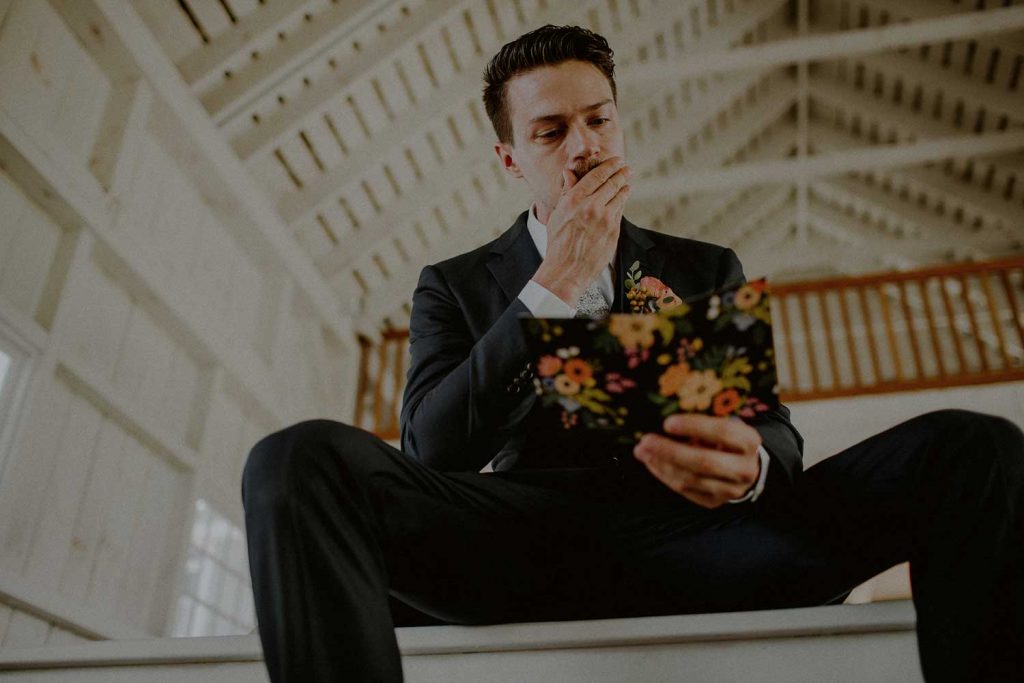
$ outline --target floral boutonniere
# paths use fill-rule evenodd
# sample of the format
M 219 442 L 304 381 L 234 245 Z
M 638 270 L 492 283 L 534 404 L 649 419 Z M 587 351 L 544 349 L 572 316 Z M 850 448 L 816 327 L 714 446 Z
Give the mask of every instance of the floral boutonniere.
M 638 259 L 630 266 L 624 283 L 626 290 L 626 296 L 633 313 L 652 312 L 672 309 L 681 305 L 682 301 L 670 288 L 657 278 L 650 276 L 643 276 L 640 267 L 640 263 Z

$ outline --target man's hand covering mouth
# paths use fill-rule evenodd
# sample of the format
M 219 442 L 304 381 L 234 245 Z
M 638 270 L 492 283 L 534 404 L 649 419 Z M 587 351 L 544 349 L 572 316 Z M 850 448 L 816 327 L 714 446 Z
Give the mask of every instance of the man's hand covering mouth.
M 577 179 L 577 181 L 581 179 L 592 170 L 601 164 L 603 160 L 591 158 L 593 159 L 582 160 L 576 163 L 572 170 Z

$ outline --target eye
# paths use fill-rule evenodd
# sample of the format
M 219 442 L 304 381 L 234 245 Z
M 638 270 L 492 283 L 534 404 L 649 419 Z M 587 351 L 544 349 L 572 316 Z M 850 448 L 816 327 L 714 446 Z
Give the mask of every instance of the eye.
M 606 117 L 598 117 L 596 118 L 591 120 L 591 123 L 599 125 L 607 122 L 610 120 Z
M 556 128 L 548 130 L 538 133 L 538 137 L 546 139 L 552 139 L 561 133 L 561 129 Z

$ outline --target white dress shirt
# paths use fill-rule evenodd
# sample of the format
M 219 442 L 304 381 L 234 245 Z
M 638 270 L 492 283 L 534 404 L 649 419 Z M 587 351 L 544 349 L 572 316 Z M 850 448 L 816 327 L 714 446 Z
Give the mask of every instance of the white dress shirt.
M 564 301 L 545 287 L 531 278 L 523 288 L 518 296 L 534 317 L 575 317 L 578 308 Z M 766 479 L 770 458 L 763 446 L 759 446 L 760 472 L 757 482 L 743 497 L 727 501 L 731 503 L 753 502 L 761 495 Z M 528 213 L 527 226 L 531 237 L 542 259 L 545 257 L 547 244 L 547 227 L 536 218 L 534 205 Z M 614 262 L 614 258 L 601 273 L 598 280 L 598 286 L 610 308 L 614 297 L 613 282 Z

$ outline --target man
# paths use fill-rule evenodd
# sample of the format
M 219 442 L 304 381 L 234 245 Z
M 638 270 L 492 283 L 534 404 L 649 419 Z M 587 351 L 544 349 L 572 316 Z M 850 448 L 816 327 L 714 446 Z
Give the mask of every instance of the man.
M 534 202 L 497 241 L 424 269 L 414 295 L 410 331 L 412 360 L 402 407 L 402 453 L 364 431 L 332 420 L 304 421 L 263 438 L 251 451 L 241 483 L 261 642 L 272 681 L 401 681 L 393 614 L 410 606 L 443 622 L 468 623 L 588 618 L 806 606 L 842 601 L 852 587 L 894 564 L 910 559 L 922 666 L 927 680 L 1011 680 L 1024 671 L 1024 556 L 1024 434 L 1009 420 L 959 409 L 930 412 L 871 437 L 802 472 L 802 442 L 785 406 L 755 422 L 677 414 L 628 453 L 585 442 L 578 453 L 556 452 L 524 434 L 524 419 L 536 402 L 528 356 L 517 315 L 568 315 L 623 311 L 623 269 L 636 261 L 683 297 L 743 278 L 742 268 L 731 249 L 643 230 L 622 218 L 632 179 L 619 122 L 611 51 L 603 38 L 581 28 L 545 26 L 504 46 L 487 67 L 484 100 L 498 136 L 496 151 L 504 170 L 528 185 Z M 491 461 L 495 472 L 478 472 Z

